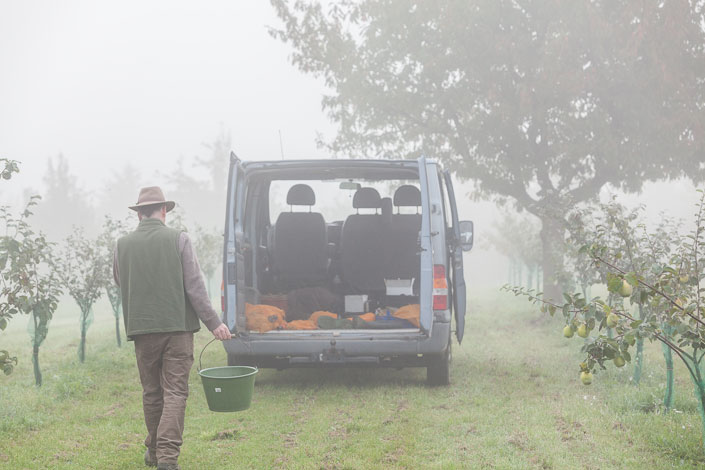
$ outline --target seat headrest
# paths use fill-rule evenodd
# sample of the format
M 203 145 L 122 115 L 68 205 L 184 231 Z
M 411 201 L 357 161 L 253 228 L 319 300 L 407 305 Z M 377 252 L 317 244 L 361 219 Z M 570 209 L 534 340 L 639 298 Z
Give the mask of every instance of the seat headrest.
M 392 199 L 389 197 L 385 197 L 381 199 L 381 212 L 382 218 L 385 223 L 391 223 L 392 219 L 393 210 Z
M 290 188 L 287 194 L 287 204 L 292 205 L 306 205 L 311 206 L 315 204 L 315 196 L 314 192 L 311 187 L 305 184 L 296 184 Z
M 387 214 L 391 215 L 392 213 L 392 199 L 388 197 L 385 197 L 381 199 L 381 201 L 380 208 L 381 206 L 381 212 L 383 215 Z
M 357 190 L 353 197 L 353 208 L 357 209 L 362 208 L 372 208 L 376 209 L 381 207 L 381 198 L 379 192 L 373 188 L 365 187 Z
M 416 207 L 421 206 L 421 192 L 416 186 L 410 185 L 402 185 L 394 192 L 393 202 L 396 207 Z

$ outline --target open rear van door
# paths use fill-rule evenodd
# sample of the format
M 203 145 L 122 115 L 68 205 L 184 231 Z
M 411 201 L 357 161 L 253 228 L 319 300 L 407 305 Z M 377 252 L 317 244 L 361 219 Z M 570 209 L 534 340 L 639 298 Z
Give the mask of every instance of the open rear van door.
M 239 202 L 244 200 L 243 170 L 239 158 L 231 151 L 227 190 L 226 213 L 224 240 L 224 257 L 223 272 L 224 290 L 223 295 L 224 321 L 233 333 L 246 331 L 244 315 L 238 318 L 236 312 L 244 312 L 245 305 L 242 286 L 244 279 L 244 257 L 241 250 L 243 234 L 242 212 L 244 208 Z
M 457 208 L 451 177 L 449 170 L 444 170 L 444 176 L 451 214 L 452 230 L 448 241 L 448 245 L 452 267 L 452 281 L 453 307 L 456 323 L 456 336 L 460 345 L 464 332 L 466 305 L 466 287 L 464 278 L 463 257 L 463 251 L 460 243 L 461 239 L 460 225 Z
M 421 330 L 430 335 L 433 321 L 433 262 L 432 251 L 430 207 L 427 164 L 425 156 L 418 159 L 419 182 L 421 195 L 422 218 L 420 236 L 420 322 Z

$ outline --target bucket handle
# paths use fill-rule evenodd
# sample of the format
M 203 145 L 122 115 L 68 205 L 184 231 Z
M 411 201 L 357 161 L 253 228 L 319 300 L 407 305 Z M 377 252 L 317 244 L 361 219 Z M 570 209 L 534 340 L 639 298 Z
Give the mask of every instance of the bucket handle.
M 201 361 L 203 353 L 208 346 L 212 343 L 218 339 L 216 338 L 214 338 L 206 344 L 201 351 L 199 355 L 198 366 L 198 371 L 199 373 L 203 370 Z M 258 369 L 256 366 L 255 369 Z
M 198 371 L 199 373 L 203 370 L 202 367 L 201 361 L 202 355 L 206 348 L 212 343 L 218 339 L 216 338 L 214 338 L 206 344 L 201 351 L 199 355 L 199 364 Z

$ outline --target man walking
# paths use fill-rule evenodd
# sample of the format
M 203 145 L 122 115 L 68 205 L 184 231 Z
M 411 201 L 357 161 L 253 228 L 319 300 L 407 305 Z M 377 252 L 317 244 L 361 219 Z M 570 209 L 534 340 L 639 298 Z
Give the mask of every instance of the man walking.
M 165 226 L 166 214 L 175 207 L 174 201 L 166 201 L 160 187 L 148 187 L 141 189 L 137 204 L 128 208 L 137 212 L 140 221 L 136 230 L 118 240 L 114 258 L 114 278 L 121 289 L 124 321 L 128 340 L 134 341 L 138 369 L 143 390 L 143 409 L 147 430 L 145 464 L 166 470 L 179 470 L 178 460 L 182 439 L 186 402 L 188 394 L 188 379 L 193 360 L 193 334 L 200 329 L 199 318 L 218 340 L 231 339 L 230 331 L 217 315 L 210 302 L 190 240 L 186 233 Z

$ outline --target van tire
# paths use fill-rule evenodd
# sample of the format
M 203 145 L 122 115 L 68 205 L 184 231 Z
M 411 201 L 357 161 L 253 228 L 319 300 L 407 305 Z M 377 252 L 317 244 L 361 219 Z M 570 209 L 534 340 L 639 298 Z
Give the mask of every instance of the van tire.
M 445 351 L 437 355 L 433 355 L 429 357 L 427 365 L 427 385 L 432 386 L 446 386 L 450 384 L 450 365 L 452 357 L 451 346 L 451 342 L 450 339 L 448 345 Z

